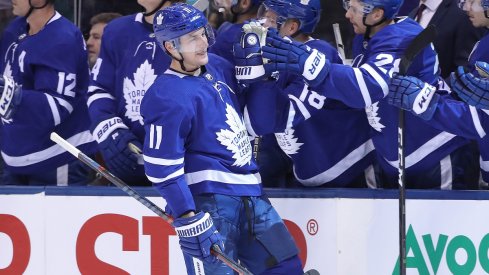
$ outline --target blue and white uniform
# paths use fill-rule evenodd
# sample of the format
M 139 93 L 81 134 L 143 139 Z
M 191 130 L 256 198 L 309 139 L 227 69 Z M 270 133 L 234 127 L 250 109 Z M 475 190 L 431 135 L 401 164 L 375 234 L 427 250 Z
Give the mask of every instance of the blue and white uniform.
M 281 72 L 277 82 L 269 81 L 252 85 L 252 89 L 247 94 L 246 116 L 250 122 L 250 131 L 258 135 L 269 133 L 275 133 L 276 138 L 283 151 L 293 160 L 295 178 L 305 186 L 348 187 L 366 187 L 364 171 L 374 160 L 374 148 L 370 135 L 370 128 L 363 109 L 353 109 L 336 100 L 328 99 L 311 89 L 297 76 Z M 332 63 L 343 63 L 335 49 L 324 41 L 311 39 L 305 44 L 324 53 Z M 355 134 L 351 133 L 355 128 Z
M 378 161 L 383 171 L 381 179 L 385 187 L 397 187 L 398 169 L 398 115 L 399 109 L 388 104 L 385 98 L 389 90 L 388 85 L 391 74 L 397 72 L 400 59 L 404 51 L 410 43 L 423 29 L 410 18 L 396 18 L 394 23 L 384 27 L 369 40 L 367 47 L 355 47 L 362 48 L 363 52 L 357 54 L 353 62 L 353 67 L 332 64 L 328 76 L 322 84 L 314 88 L 324 96 L 342 101 L 347 105 L 358 108 L 365 107 L 368 119 L 372 129 L 372 138 L 378 157 Z M 452 153 L 468 142 L 466 139 L 454 135 L 434 128 L 421 119 L 407 112 L 405 118 L 405 128 L 406 180 L 408 188 L 435 188 L 450 189 L 454 186 L 464 185 L 463 180 L 463 174 L 457 173 L 461 169 L 455 169 L 459 164 Z M 435 51 L 431 47 L 424 50 L 413 62 L 408 71 L 407 75 L 415 76 L 428 83 L 436 85 L 438 81 L 438 61 Z
M 11 76 L 17 85 L 22 85 L 22 98 L 10 120 L 2 119 L 1 130 L 1 149 L 6 171 L 5 184 L 53 185 L 87 184 L 88 178 L 87 171 L 77 159 L 50 140 L 50 132 L 56 132 L 86 154 L 93 154 L 97 149 L 89 130 L 89 119 L 86 106 L 86 93 L 88 86 L 88 71 L 87 54 L 82 35 L 78 28 L 60 14 L 56 13 L 36 35 L 28 35 L 28 25 L 25 17 L 19 17 L 13 20 L 4 33 L 1 44 L 1 67 L 4 75 Z M 15 176 L 24 176 L 22 182 Z M 74 170 L 78 170 L 78 175 L 73 177 Z
M 138 139 L 142 143 L 144 136 L 143 120 L 140 114 L 140 105 L 143 97 L 158 75 L 164 72 L 170 64 L 170 57 L 160 50 L 154 37 L 152 25 L 145 22 L 142 12 L 132 15 L 121 17 L 110 22 L 105 28 L 99 57 L 91 72 L 91 80 L 88 92 L 88 104 L 91 118 L 94 137 L 100 144 L 103 140 L 96 134 L 106 127 L 109 132 L 114 130 L 128 128 Z M 143 165 L 141 164 L 130 181 L 139 184 L 145 180 Z
M 453 98 L 447 95 L 442 95 L 436 104 L 436 109 L 432 118 L 427 123 L 438 129 L 443 130 L 455 135 L 464 137 L 478 141 L 480 154 L 480 168 L 482 178 L 486 183 L 489 182 L 489 138 L 486 133 L 489 133 L 489 110 L 480 109 Z M 489 35 L 486 35 L 475 45 L 469 58 L 469 68 L 473 70 L 475 69 L 474 65 L 476 61 L 480 61 L 489 62 L 489 51 L 487 50 L 489 46 Z
M 217 55 L 209 54 L 209 63 L 203 67 L 201 75 L 191 76 L 182 74 L 170 69 L 158 77 L 143 99 L 141 107 L 146 133 L 143 149 L 146 172 L 148 177 L 167 202 L 167 209 L 176 218 L 189 211 L 201 211 L 210 213 L 216 227 L 224 240 L 224 252 L 233 258 L 238 259 L 254 274 L 259 274 L 279 263 L 295 259 L 298 252 L 280 217 L 263 194 L 260 176 L 252 155 L 252 151 L 241 110 L 236 93 L 238 89 L 232 65 Z M 231 271 L 228 267 L 220 263 L 212 265 L 205 265 L 205 272 L 211 274 L 226 274 Z M 192 260 L 185 255 L 189 275 L 194 268 Z M 272 264 L 264 260 L 271 257 L 277 261 Z M 276 241 L 280 237 L 280 246 Z

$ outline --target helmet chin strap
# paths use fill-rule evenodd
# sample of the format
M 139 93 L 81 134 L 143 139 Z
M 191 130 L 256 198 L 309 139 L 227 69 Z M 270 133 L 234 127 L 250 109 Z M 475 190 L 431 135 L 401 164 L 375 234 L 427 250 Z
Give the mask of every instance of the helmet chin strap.
M 25 16 L 25 18 L 28 18 L 30 16 L 34 9 L 42 9 L 46 7 L 50 1 L 48 0 L 46 0 L 42 6 L 38 7 L 34 6 L 31 1 L 32 0 L 29 0 L 29 6 L 30 6 L 29 10 Z
M 143 16 L 146 17 L 151 16 L 161 9 L 161 8 L 167 0 L 162 0 L 158 6 L 150 12 L 147 12 L 143 13 Z
M 367 27 L 364 36 L 364 40 L 367 40 L 367 42 L 370 38 L 371 28 L 379 25 L 385 22 L 388 19 L 385 16 L 378 22 L 371 25 L 370 25 L 366 23 L 366 19 L 367 15 L 364 15 L 362 19 L 362 23 Z

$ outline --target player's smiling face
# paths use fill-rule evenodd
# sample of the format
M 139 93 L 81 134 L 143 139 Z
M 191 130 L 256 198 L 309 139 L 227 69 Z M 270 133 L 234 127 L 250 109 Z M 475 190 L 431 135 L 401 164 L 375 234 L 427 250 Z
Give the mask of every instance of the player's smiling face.
M 363 23 L 363 5 L 360 1 L 354 0 L 350 0 L 352 1 L 347 1 L 346 5 L 345 3 L 345 8 L 347 8 L 347 11 L 345 15 L 352 25 L 353 25 L 354 31 L 357 34 L 364 34 L 366 30 L 366 26 Z
M 193 67 L 199 67 L 208 63 L 208 58 L 207 51 L 209 46 L 206 33 L 204 28 L 200 28 L 200 29 L 182 36 L 180 39 L 180 46 L 179 50 L 182 55 L 184 59 L 184 63 L 189 65 Z

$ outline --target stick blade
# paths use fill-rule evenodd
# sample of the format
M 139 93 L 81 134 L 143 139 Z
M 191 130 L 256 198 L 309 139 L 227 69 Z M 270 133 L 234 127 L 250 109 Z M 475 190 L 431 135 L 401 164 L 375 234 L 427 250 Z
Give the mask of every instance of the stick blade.
M 404 52 L 399 65 L 399 74 L 406 75 L 407 72 L 411 64 L 418 54 L 426 48 L 429 44 L 433 42 L 437 34 L 436 26 L 430 25 L 426 28 L 412 40 Z

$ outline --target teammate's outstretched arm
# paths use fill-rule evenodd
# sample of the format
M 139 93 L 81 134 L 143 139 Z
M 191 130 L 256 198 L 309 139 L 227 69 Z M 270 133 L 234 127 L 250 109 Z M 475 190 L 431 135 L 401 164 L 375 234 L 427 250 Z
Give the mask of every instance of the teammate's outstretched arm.
M 478 139 L 484 137 L 489 128 L 484 129 L 484 125 L 489 125 L 489 116 L 484 110 L 476 108 L 454 98 L 449 93 L 449 91 L 438 89 L 412 76 L 408 76 L 394 75 L 389 85 L 388 103 L 395 106 L 409 111 L 415 115 L 421 117 L 430 125 L 437 129 L 468 138 L 473 139 Z

